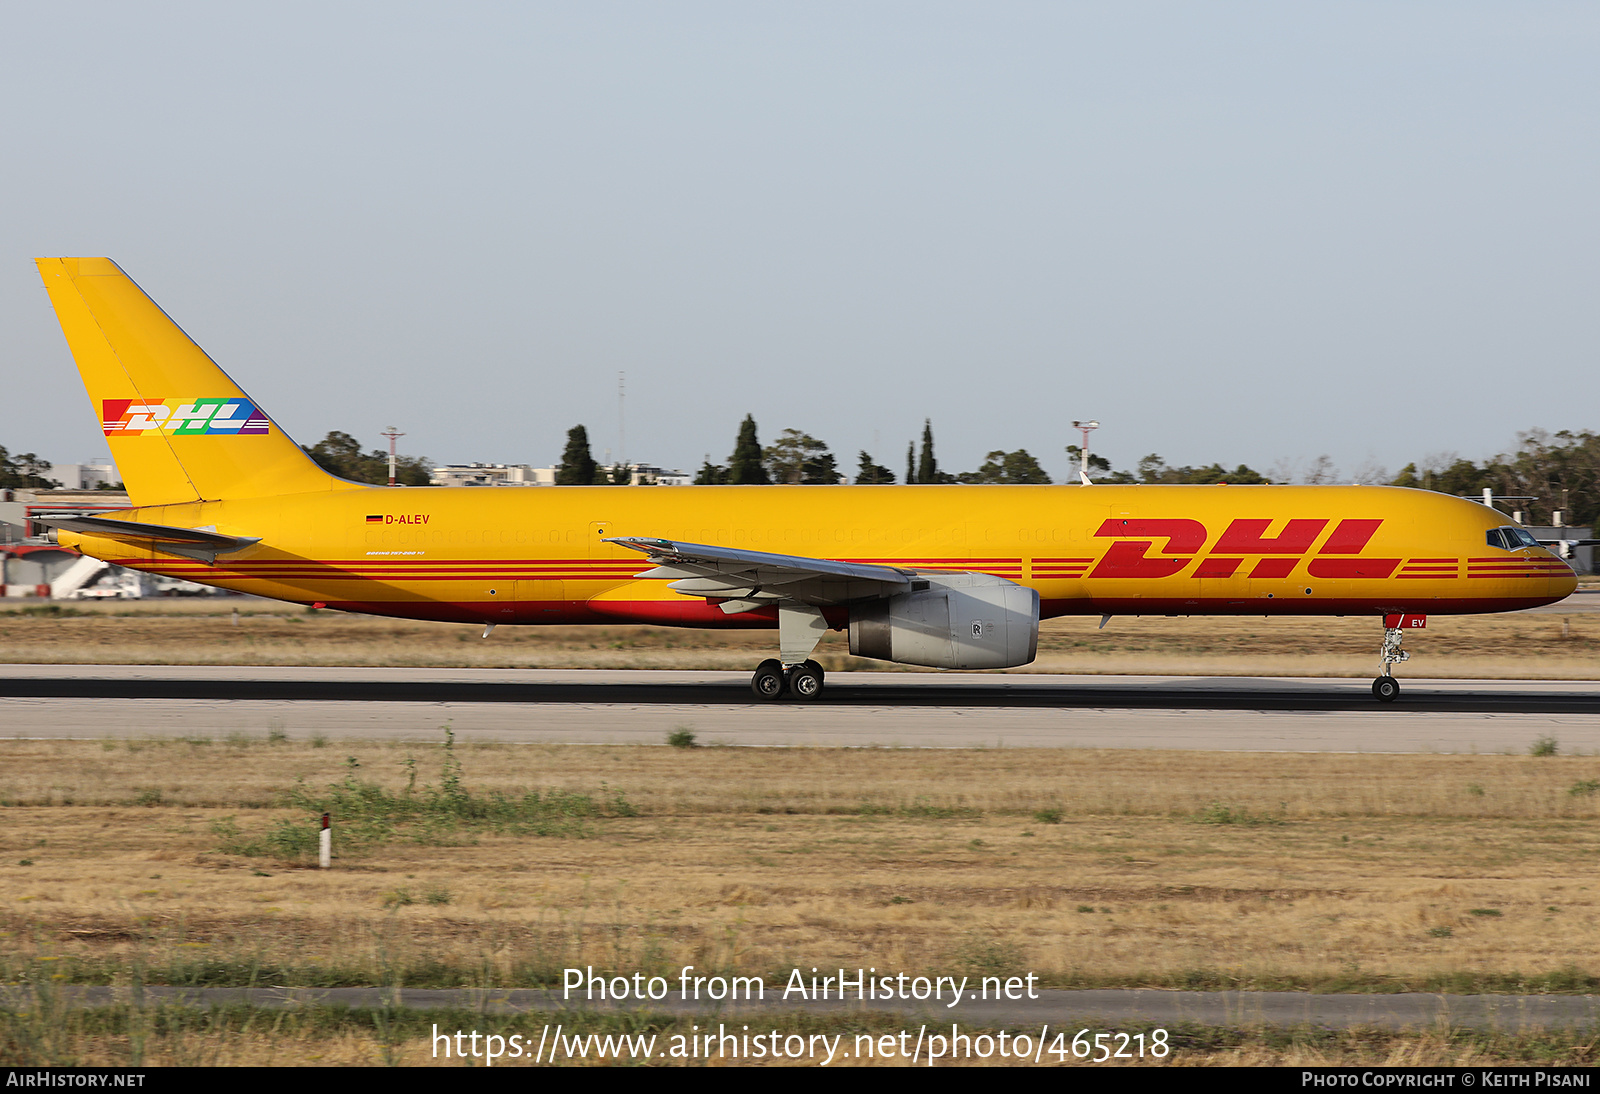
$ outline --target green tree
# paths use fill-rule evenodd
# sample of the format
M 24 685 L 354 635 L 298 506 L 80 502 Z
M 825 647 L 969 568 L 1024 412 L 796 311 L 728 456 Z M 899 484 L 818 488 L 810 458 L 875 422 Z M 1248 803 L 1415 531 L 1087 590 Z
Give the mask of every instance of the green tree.
M 838 485 L 841 478 L 835 456 L 830 452 L 826 450 L 807 458 L 802 464 L 801 484 Z
M 1417 463 L 1413 462 L 1407 464 L 1389 484 L 1393 486 L 1419 489 L 1424 488 L 1422 473 L 1418 471 Z
M 934 453 L 934 445 L 931 427 L 931 419 L 925 419 L 925 426 L 922 441 L 922 448 L 917 467 L 917 483 L 930 484 L 939 481 L 937 463 Z
M 1113 469 L 1109 460 L 1091 452 L 1088 458 L 1088 470 L 1091 482 L 1101 481 L 1096 478 L 1096 474 L 1109 475 Z M 1069 444 L 1064 448 L 1071 461 L 1072 469 L 1069 479 L 1077 482 L 1083 469 L 1083 455 L 1081 446 Z
M 712 464 L 707 453 L 702 467 L 694 480 L 694 485 L 720 485 L 727 483 L 728 469 L 720 465 Z
M 957 478 L 963 483 L 984 484 L 1049 484 L 1052 480 L 1033 457 L 1023 448 L 1014 452 L 994 451 L 989 453 L 977 472 L 964 473 Z
M 1416 463 L 1408 464 L 1390 484 L 1398 486 L 1409 486 L 1457 496 L 1480 495 L 1485 486 L 1492 487 L 1497 495 L 1534 493 L 1530 490 L 1508 488 L 1522 479 L 1501 461 L 1504 457 L 1488 460 L 1481 468 L 1471 461 L 1450 453 L 1430 461 L 1430 465 L 1419 471 Z
M 757 438 L 757 428 L 752 415 L 747 415 L 740 427 L 734 450 L 729 461 L 727 481 L 731 485 L 769 484 L 770 480 L 763 464 L 763 454 Z
M 832 465 L 833 459 L 825 443 L 801 431 L 790 428 L 784 430 L 775 442 L 764 450 L 764 462 L 772 480 L 777 483 L 793 484 L 817 481 L 813 475 L 823 473 L 823 463 Z
M 886 467 L 875 463 L 865 450 L 859 452 L 859 466 L 855 484 L 861 485 L 882 484 L 893 484 L 896 480 L 894 474 Z
M 340 431 L 330 431 L 323 440 L 312 447 L 301 447 L 316 463 L 331 474 L 352 481 L 381 485 L 388 483 L 388 453 L 378 449 L 363 454 L 360 443 L 350 434 Z M 396 484 L 407 486 L 427 486 L 431 477 L 431 464 L 426 457 L 400 456 L 396 458 Z
M 1391 484 L 1426 489 L 1457 496 L 1480 497 L 1484 487 L 1492 490 L 1496 497 L 1518 499 L 1507 503 L 1507 508 L 1522 510 L 1527 524 L 1551 524 L 1558 509 L 1565 524 L 1591 527 L 1600 521 L 1600 433 L 1563 431 L 1552 434 L 1539 428 L 1518 434 L 1516 452 L 1493 456 L 1480 465 L 1451 453 L 1432 456 L 1423 461 L 1407 465 Z
M 911 484 L 917 481 L 915 473 L 915 441 L 908 443 L 907 464 L 906 475 L 904 480 L 906 484 Z
M 46 478 L 44 474 L 51 465 L 33 453 L 22 453 L 12 458 L 4 447 L 0 447 L 0 488 L 48 489 L 61 487 L 61 482 Z
M 586 428 L 580 424 L 569 430 L 563 455 L 555 473 L 555 485 L 560 486 L 591 485 L 596 483 L 600 468 L 591 455 Z
M 1122 471 L 1106 481 L 1166 485 L 1205 485 L 1223 483 L 1238 485 L 1268 484 L 1270 480 L 1242 464 L 1230 472 L 1217 463 L 1199 468 L 1189 466 L 1171 467 L 1157 454 L 1151 453 L 1139 461 L 1137 476 Z

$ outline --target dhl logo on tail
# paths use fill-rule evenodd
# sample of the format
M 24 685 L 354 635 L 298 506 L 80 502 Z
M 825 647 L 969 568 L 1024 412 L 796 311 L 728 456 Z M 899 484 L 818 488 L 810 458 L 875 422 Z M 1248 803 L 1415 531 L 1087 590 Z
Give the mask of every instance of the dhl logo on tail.
M 181 436 L 212 435 L 267 435 L 270 430 L 270 421 L 247 399 L 222 397 L 208 398 L 189 397 L 154 400 L 116 399 L 102 400 L 102 427 L 106 437 L 120 437 L 154 435 Z

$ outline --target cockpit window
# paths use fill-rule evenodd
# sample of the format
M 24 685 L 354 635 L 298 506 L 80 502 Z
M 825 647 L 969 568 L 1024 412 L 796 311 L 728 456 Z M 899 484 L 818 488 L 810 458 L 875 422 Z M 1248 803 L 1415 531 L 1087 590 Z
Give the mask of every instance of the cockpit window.
M 1538 547 L 1539 543 L 1526 529 L 1514 526 L 1508 526 L 1487 531 L 1487 545 L 1506 550 L 1516 550 L 1531 547 Z

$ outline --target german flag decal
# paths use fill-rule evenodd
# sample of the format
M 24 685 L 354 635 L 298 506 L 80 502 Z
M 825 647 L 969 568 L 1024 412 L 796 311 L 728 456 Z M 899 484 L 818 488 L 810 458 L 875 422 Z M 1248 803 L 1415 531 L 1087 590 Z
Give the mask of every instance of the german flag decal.
M 366 523 L 372 524 L 375 523 L 383 523 L 383 515 L 366 515 Z

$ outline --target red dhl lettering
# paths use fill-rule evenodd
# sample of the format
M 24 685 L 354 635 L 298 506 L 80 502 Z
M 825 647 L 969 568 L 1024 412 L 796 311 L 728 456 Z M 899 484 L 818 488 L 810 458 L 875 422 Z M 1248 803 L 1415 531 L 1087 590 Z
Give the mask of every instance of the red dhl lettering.
M 1272 522 L 1266 519 L 1236 519 L 1231 523 L 1214 548 L 1217 554 L 1245 554 L 1254 555 L 1273 554 L 1304 555 L 1311 547 L 1316 538 L 1329 522 L 1325 519 L 1291 519 L 1277 537 L 1267 538 L 1262 535 Z
M 1089 578 L 1164 578 L 1180 574 L 1203 547 L 1209 532 L 1199 521 L 1185 518 L 1105 519 L 1094 536 L 1116 539 L 1089 574 Z M 1258 558 L 1247 574 L 1251 579 L 1280 580 L 1290 576 L 1331 521 L 1327 519 L 1290 518 L 1276 536 L 1265 535 L 1274 523 L 1270 518 L 1234 519 L 1216 542 L 1214 553 L 1201 560 L 1192 576 L 1196 578 L 1231 578 L 1239 572 L 1246 559 L 1221 555 L 1294 556 Z M 1326 579 L 1388 578 L 1403 560 L 1315 557 L 1306 564 L 1310 577 Z M 1383 519 L 1341 519 L 1316 553 L 1320 556 L 1357 556 L 1375 536 Z M 1149 556 L 1157 538 L 1166 540 L 1154 558 Z
M 1323 555 L 1336 554 L 1359 554 L 1370 541 L 1383 522 L 1381 519 L 1347 519 L 1341 521 L 1328 538 L 1318 553 Z
M 1164 537 L 1167 541 L 1162 554 L 1172 554 L 1197 551 L 1205 544 L 1207 529 L 1198 521 L 1186 518 L 1156 519 L 1112 519 L 1105 520 L 1096 533 L 1096 537 Z M 1088 577 L 1143 578 L 1159 578 L 1172 576 L 1180 572 L 1192 561 L 1192 557 L 1170 558 L 1145 558 L 1152 544 L 1149 540 L 1137 541 L 1131 538 L 1112 545 Z
M 1296 558 L 1265 558 L 1256 563 L 1249 575 L 1252 579 L 1280 579 L 1288 577 L 1300 560 Z

